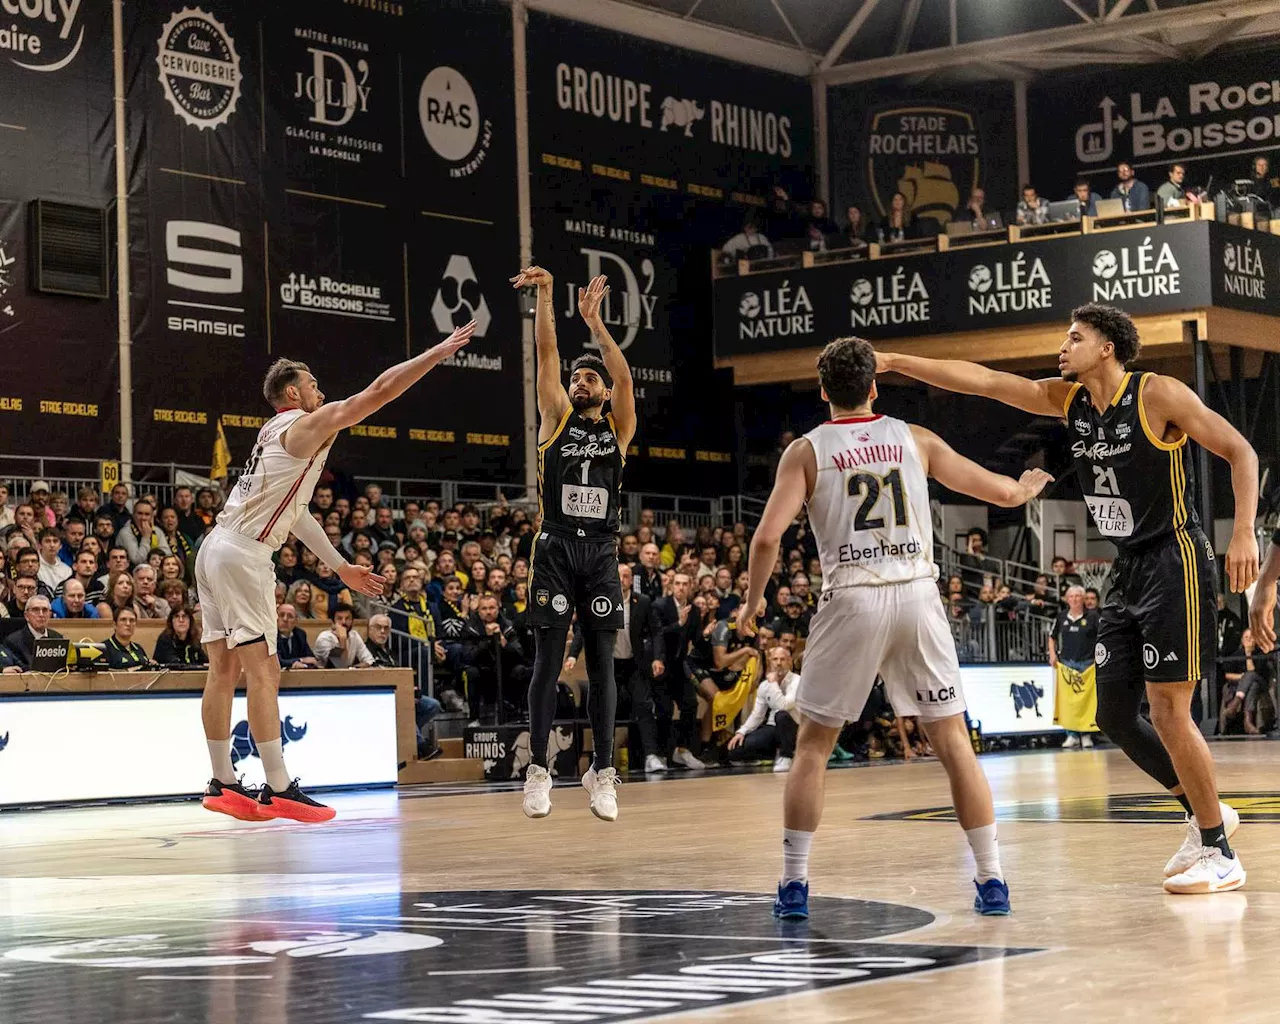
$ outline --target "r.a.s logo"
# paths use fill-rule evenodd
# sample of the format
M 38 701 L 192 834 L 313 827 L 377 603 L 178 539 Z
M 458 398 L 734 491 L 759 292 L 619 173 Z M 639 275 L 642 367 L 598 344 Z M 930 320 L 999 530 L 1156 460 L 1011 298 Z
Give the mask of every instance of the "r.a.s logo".
M 238 297 L 243 293 L 244 278 L 240 232 L 226 226 L 197 221 L 174 220 L 166 222 L 166 282 L 180 297 L 169 296 L 166 301 L 173 310 L 167 318 L 167 328 L 174 333 L 245 338 L 244 307 L 211 301 L 213 297 Z
M 903 193 L 908 209 L 919 218 L 933 219 L 939 226 L 949 222 L 973 186 L 981 181 L 982 143 L 975 112 L 955 106 L 935 106 L 925 104 L 881 109 L 870 114 L 862 148 L 864 163 L 867 169 L 869 193 L 881 217 L 888 212 L 894 192 Z
M 420 126 L 428 143 L 436 154 L 450 165 L 448 172 L 452 178 L 467 177 L 479 168 L 485 160 L 493 138 L 493 124 L 489 118 L 483 117 L 474 90 L 466 77 L 452 67 L 441 66 L 432 70 L 424 79 L 419 91 L 418 106 Z
M 79 53 L 84 40 L 84 23 L 77 18 L 84 0 L 0 0 L 0 15 L 9 23 L 0 25 L 0 51 L 9 55 L 12 63 L 26 70 L 38 72 L 57 72 L 71 64 Z

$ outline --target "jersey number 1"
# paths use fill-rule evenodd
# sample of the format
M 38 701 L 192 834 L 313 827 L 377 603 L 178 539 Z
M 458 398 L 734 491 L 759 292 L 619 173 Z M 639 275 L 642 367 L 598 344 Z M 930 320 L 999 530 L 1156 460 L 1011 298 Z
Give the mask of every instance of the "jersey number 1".
M 881 529 L 885 527 L 885 518 L 869 516 L 878 503 L 883 487 L 890 489 L 893 503 L 895 526 L 902 527 L 908 526 L 908 515 L 905 491 L 899 468 L 895 468 L 883 477 L 868 473 L 856 473 L 848 479 L 847 492 L 849 497 L 861 497 L 862 501 L 855 515 L 854 529 L 859 531 Z

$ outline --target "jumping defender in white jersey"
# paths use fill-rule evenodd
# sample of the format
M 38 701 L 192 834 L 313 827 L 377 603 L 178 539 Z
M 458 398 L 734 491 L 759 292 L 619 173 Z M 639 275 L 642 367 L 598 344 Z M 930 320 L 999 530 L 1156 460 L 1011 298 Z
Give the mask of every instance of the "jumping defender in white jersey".
M 196 580 L 202 608 L 203 640 L 210 663 L 201 711 L 214 772 L 202 806 L 246 821 L 285 818 L 306 822 L 329 821 L 336 812 L 308 797 L 288 775 L 283 757 L 277 692 L 279 687 L 273 556 L 292 532 L 353 590 L 373 596 L 381 594 L 385 580 L 366 567 L 352 565 L 335 550 L 307 508 L 331 447 L 339 431 L 356 425 L 399 396 L 443 360 L 456 353 L 471 339 L 475 322 L 463 326 L 438 345 L 385 371 L 366 389 L 348 399 L 328 404 L 306 364 L 280 359 L 268 371 L 262 390 L 277 414 L 262 427 L 249 460 L 213 530 L 200 546 L 196 562 Z M 266 783 L 256 795 L 239 784 L 229 753 L 233 693 L 242 668 L 247 680 L 249 725 L 266 773 Z
M 830 403 L 832 419 L 791 444 L 781 458 L 773 491 L 751 545 L 749 590 L 739 617 L 738 632 L 751 637 L 763 605 L 763 593 L 784 532 L 806 503 L 822 566 L 823 589 L 808 641 L 794 706 L 802 713 L 796 753 L 787 781 L 784 802 L 783 870 L 773 914 L 787 919 L 808 918 L 808 853 L 822 814 L 826 764 L 844 723 L 859 718 L 877 676 L 883 676 L 887 695 L 898 714 L 918 716 L 950 780 L 956 814 L 976 857 L 974 910 L 986 915 L 1008 914 L 1010 900 L 999 862 L 992 797 L 970 741 L 956 650 L 937 591 L 927 477 L 931 476 L 950 489 L 1002 507 L 1015 507 L 1033 499 L 1052 478 L 1041 470 L 1029 470 L 1017 481 L 991 472 L 961 456 L 931 431 L 871 412 L 877 396 L 875 351 L 867 341 L 850 337 L 830 342 L 817 361 L 822 398 Z

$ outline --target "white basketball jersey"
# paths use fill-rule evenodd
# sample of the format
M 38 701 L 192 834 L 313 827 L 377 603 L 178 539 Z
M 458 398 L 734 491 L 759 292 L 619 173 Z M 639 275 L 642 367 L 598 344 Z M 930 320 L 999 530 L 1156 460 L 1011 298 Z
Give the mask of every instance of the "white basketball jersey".
M 896 419 L 878 415 L 831 420 L 804 435 L 814 448 L 817 466 L 815 486 L 807 506 L 822 566 L 824 592 L 854 586 L 876 586 L 937 577 L 932 548 L 933 539 L 927 479 L 909 424 Z
M 331 446 L 327 445 L 309 459 L 294 458 L 284 447 L 281 439 L 288 427 L 306 414 L 301 410 L 293 409 L 274 416 L 261 429 L 247 465 L 217 519 L 219 526 L 278 550 L 283 545 L 299 516 L 305 514 Z

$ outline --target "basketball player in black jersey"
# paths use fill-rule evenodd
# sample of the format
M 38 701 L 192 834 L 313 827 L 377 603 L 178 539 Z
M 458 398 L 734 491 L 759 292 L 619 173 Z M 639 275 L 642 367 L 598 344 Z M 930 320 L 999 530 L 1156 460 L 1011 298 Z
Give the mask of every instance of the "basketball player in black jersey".
M 988 396 L 1030 413 L 1067 419 L 1078 477 L 1097 528 L 1118 547 L 1109 594 L 1101 613 L 1096 652 L 1099 727 L 1142 769 L 1172 792 L 1187 812 L 1187 839 L 1165 868 L 1164 890 L 1174 893 L 1218 892 L 1242 887 L 1246 874 L 1227 841 L 1240 820 L 1235 811 L 1218 801 L 1212 758 L 1189 709 L 1195 687 L 1213 667 L 1216 644 L 1216 575 L 1213 548 L 1202 532 L 1195 509 L 1188 437 L 1231 464 L 1236 523 L 1225 561 L 1231 591 L 1242 592 L 1258 577 L 1258 550 L 1254 530 L 1258 493 L 1258 460 L 1247 440 L 1181 382 L 1167 376 L 1127 371 L 1140 348 L 1137 329 L 1128 315 L 1113 307 L 1091 304 L 1076 309 L 1059 355 L 1060 379 L 1032 380 L 972 363 L 881 354 L 879 370 L 899 373 L 954 392 Z M 1150 724 L 1138 713 L 1144 694 L 1150 703 Z
M 613 659 L 616 634 L 624 620 L 616 550 L 622 469 L 636 425 L 633 381 L 626 359 L 603 323 L 599 310 L 609 290 L 603 275 L 578 292 L 578 310 L 602 355 L 581 355 L 572 362 L 568 393 L 561 382 L 551 273 L 532 266 L 511 280 L 515 287 L 536 286 L 538 293 L 535 322 L 537 352 L 539 529 L 533 545 L 528 586 L 530 623 L 537 633 L 536 653 L 529 694 L 531 763 L 526 774 L 524 812 L 530 817 L 545 817 L 551 811 L 547 748 L 556 702 L 556 689 L 570 623 L 576 610 L 577 628 L 583 631 L 588 679 L 587 711 L 593 734 L 594 759 L 582 782 L 589 795 L 591 811 L 604 821 L 617 819 L 617 774 L 612 764 L 616 701 Z

